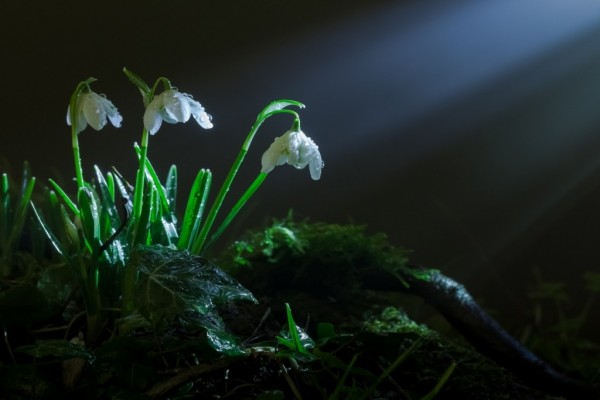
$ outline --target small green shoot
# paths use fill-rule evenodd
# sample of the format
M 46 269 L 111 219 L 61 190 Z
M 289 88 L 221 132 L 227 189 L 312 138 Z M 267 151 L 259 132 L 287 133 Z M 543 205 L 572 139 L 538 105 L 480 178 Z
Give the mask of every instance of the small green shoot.
M 292 313 L 291 308 L 288 303 L 285 303 L 288 330 L 285 333 L 277 337 L 278 343 L 286 347 L 294 355 L 306 360 L 311 360 L 315 357 L 307 350 L 314 347 L 315 343 L 295 322 Z

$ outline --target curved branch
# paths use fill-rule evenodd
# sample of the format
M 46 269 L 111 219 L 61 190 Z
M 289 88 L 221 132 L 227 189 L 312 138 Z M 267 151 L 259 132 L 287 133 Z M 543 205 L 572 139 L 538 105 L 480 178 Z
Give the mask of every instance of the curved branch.
M 481 353 L 507 369 L 531 387 L 545 391 L 575 398 L 600 397 L 600 385 L 578 381 L 559 372 L 533 353 L 511 335 L 476 302 L 463 285 L 441 273 L 414 266 L 404 271 L 397 271 L 399 277 L 380 269 L 363 270 L 361 278 L 365 288 L 379 290 L 394 290 L 421 297 L 443 315 L 447 321 Z M 429 280 L 417 278 L 423 272 L 428 272 Z M 414 274 L 410 274 L 410 269 L 415 270 Z

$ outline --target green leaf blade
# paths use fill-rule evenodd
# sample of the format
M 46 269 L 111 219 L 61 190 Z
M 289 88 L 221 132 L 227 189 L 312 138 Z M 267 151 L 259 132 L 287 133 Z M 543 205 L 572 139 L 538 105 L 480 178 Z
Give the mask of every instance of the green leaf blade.
M 78 193 L 78 201 L 80 208 L 80 217 L 85 240 L 88 247 L 93 254 L 97 254 L 102 242 L 100 231 L 100 209 L 95 194 L 92 190 L 87 187 L 81 187 Z
M 48 238 L 51 244 L 57 252 L 65 261 L 69 260 L 68 256 L 60 241 L 56 237 L 46 222 L 42 215 L 37 209 L 33 203 L 31 203 L 32 209 L 35 216 L 42 230 Z
M 77 206 L 70 198 L 60 186 L 54 180 L 50 179 L 49 180 L 50 183 L 61 198 L 65 203 L 71 210 L 75 215 L 79 216 L 80 214 L 79 210 Z
M 262 110 L 257 119 L 257 121 L 261 121 L 268 117 L 268 115 L 272 113 L 291 106 L 295 106 L 299 108 L 305 108 L 304 104 L 294 100 L 284 99 L 280 100 L 276 100 L 270 103 Z
M 170 214 L 175 215 L 176 209 L 177 190 L 178 176 L 176 165 L 172 165 L 169 170 L 166 181 L 166 198 L 169 205 Z
M 181 249 L 191 250 L 194 242 L 199 232 L 201 225 L 205 207 L 212 182 L 212 174 L 210 170 L 202 169 L 198 173 L 189 194 L 178 243 L 177 247 Z

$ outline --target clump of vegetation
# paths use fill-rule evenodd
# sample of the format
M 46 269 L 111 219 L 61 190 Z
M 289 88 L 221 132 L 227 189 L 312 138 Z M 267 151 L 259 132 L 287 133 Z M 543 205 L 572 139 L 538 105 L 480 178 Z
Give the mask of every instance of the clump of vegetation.
M 384 233 L 368 234 L 365 226 L 350 224 L 344 225 L 294 220 L 292 213 L 286 219 L 274 222 L 266 229 L 248 234 L 245 238 L 235 242 L 232 249 L 233 259 L 222 260 L 222 266 L 239 277 L 247 276 L 253 283 L 256 290 L 265 293 L 285 287 L 308 291 L 320 297 L 332 299 L 342 302 L 351 301 L 356 295 L 362 284 L 357 274 L 359 268 L 372 267 L 387 269 L 391 271 L 402 269 L 408 270 L 407 265 L 410 250 L 392 246 Z M 256 278 L 264 272 L 265 276 Z
M 275 167 L 286 163 L 300 169 L 308 166 L 313 180 L 319 179 L 323 163 L 317 145 L 301 131 L 299 114 L 289 108 L 305 106 L 293 100 L 272 101 L 259 114 L 217 194 L 211 200 L 212 173 L 200 168 L 181 216 L 176 210 L 177 168 L 173 165 L 162 182 L 149 160 L 149 139 L 165 123 L 185 123 L 192 117 L 204 130 L 212 128 L 212 119 L 198 101 L 176 89 L 167 78 L 159 77 L 152 86 L 130 71 L 123 71 L 139 90 L 146 108 L 140 144 L 134 147 L 139 166 L 132 185 L 115 170 L 106 172 L 95 166 L 91 179 L 84 174 L 77 136 L 89 126 L 100 131 L 109 123 L 120 128 L 122 118 L 110 100 L 92 91 L 93 77 L 79 83 L 72 95 L 67 113 L 74 159 L 76 188 L 74 195 L 54 181 L 37 196 L 34 191 L 36 182 L 26 164 L 19 186 L 4 172 L 0 182 L 0 326 L 4 337 L 0 349 L 0 398 L 21 399 L 85 398 L 102 399 L 212 398 L 365 400 L 370 399 L 548 399 L 466 345 L 459 344 L 415 322 L 403 312 L 395 289 L 434 279 L 436 270 L 414 268 L 408 264 L 408 250 L 392 246 L 384 234 L 368 234 L 365 226 L 301 222 L 289 217 L 239 240 L 217 259 L 205 259 L 206 250 L 218 239 Z M 230 188 L 258 129 L 269 117 L 282 114 L 294 117 L 290 130 L 275 140 L 263 155 L 260 173 L 226 215 L 218 218 Z M 365 288 L 364 271 L 379 272 L 392 284 Z
M 104 349 L 134 337 L 140 340 L 141 352 L 150 351 L 146 345 L 150 342 L 154 353 L 145 367 L 154 370 L 155 360 L 159 360 L 165 368 L 175 367 L 180 359 L 170 357 L 167 343 L 174 338 L 193 338 L 203 349 L 199 360 L 246 354 L 236 337 L 228 333 L 217 307 L 236 300 L 256 301 L 251 293 L 202 255 L 218 239 L 275 167 L 286 163 L 300 169 L 308 166 L 313 180 L 320 179 L 323 163 L 317 144 L 302 132 L 299 114 L 290 108 L 304 108 L 303 104 L 293 100 L 277 100 L 267 105 L 258 115 L 216 196 L 211 199 L 212 172 L 201 168 L 190 191 L 185 211 L 179 216 L 176 209 L 177 188 L 177 168 L 172 165 L 165 180 L 160 179 L 150 161 L 148 150 L 151 136 L 158 132 L 163 123 L 184 123 L 192 118 L 204 129 L 213 128 L 212 118 L 198 101 L 174 87 L 167 78 L 159 77 L 152 86 L 126 68 L 125 74 L 141 93 L 145 109 L 140 145 L 134 145 L 139 167 L 132 186 L 116 169 L 107 172 L 94 165 L 94 177 L 87 177 L 83 168 L 78 136 L 89 127 L 97 131 L 110 124 L 119 129 L 123 118 L 110 100 L 91 89 L 96 79 L 88 78 L 77 85 L 69 101 L 66 122 L 70 125 L 76 187 L 74 195 L 54 181 L 33 201 L 35 180 L 26 164 L 20 186 L 12 184 L 7 172 L 0 176 L 0 318 L 4 339 L 0 360 L 7 374 L 23 371 L 39 378 L 22 394 L 24 398 L 37 397 L 52 380 L 43 379 L 38 363 L 63 363 L 64 385 L 68 390 L 97 383 L 98 363 Z M 218 219 L 230 188 L 257 132 L 264 122 L 277 114 L 293 117 L 292 126 L 263 153 L 261 172 L 226 214 Z M 146 376 L 149 385 L 155 377 Z
M 365 275 L 360 272 L 380 269 L 386 272 L 385 277 L 399 280 L 389 287 L 404 287 L 403 277 L 410 277 L 424 282 L 439 274 L 434 270 L 425 270 L 412 267 L 408 262 L 408 250 L 391 246 L 383 234 L 368 235 L 364 226 L 301 222 L 294 220 L 291 216 L 284 220 L 276 221 L 263 231 L 252 232 L 235 244 L 229 262 L 221 262 L 246 286 L 264 302 L 270 303 L 272 312 L 282 314 L 279 302 L 290 301 L 310 334 L 318 331 L 318 322 L 331 321 L 340 330 L 356 336 L 356 332 L 391 332 L 416 337 L 422 342 L 433 343 L 436 350 L 430 349 L 419 358 L 424 364 L 401 371 L 411 376 L 412 381 L 422 382 L 440 377 L 445 372 L 437 370 L 436 374 L 428 375 L 432 364 L 439 366 L 438 355 L 450 366 L 449 359 L 458 363 L 443 392 L 466 389 L 486 398 L 544 398 L 543 394 L 529 388 L 504 369 L 482 356 L 463 341 L 456 342 L 438 334 L 415 322 L 399 309 L 406 301 L 406 297 L 394 292 L 374 290 L 362 280 Z M 585 381 L 592 382 L 597 380 L 592 376 L 586 374 Z M 552 363 L 560 369 L 564 366 L 559 363 Z M 466 398 L 471 395 L 460 392 Z M 563 342 L 562 349 L 569 343 Z M 456 388 L 452 385 L 460 382 Z

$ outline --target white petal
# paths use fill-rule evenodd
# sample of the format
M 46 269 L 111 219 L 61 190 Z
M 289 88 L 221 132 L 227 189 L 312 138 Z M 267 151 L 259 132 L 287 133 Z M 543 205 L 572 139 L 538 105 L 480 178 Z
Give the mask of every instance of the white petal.
M 162 106 L 162 96 L 159 95 L 153 99 L 147 107 L 143 117 L 144 126 L 149 133 L 153 135 L 157 132 L 160 127 L 162 123 L 162 118 L 159 111 Z
M 213 126 L 212 121 L 211 123 L 212 118 L 208 113 L 204 112 L 203 108 L 201 113 L 194 113 L 192 114 L 194 118 L 201 127 L 205 129 L 211 129 Z
M 316 180 L 320 179 L 323 162 L 318 147 L 311 138 L 307 136 L 301 131 L 293 131 L 289 130 L 279 138 L 275 139 L 275 141 L 267 151 L 272 152 L 267 160 L 274 164 L 286 162 L 298 169 L 303 169 L 308 165 L 312 179 Z M 275 159 L 275 154 L 279 154 L 279 158 Z M 266 153 L 263 157 L 265 159 Z
M 160 115 L 163 121 L 168 123 L 171 124 L 175 124 L 179 122 L 175 119 L 174 119 L 166 113 L 164 109 L 162 111 L 161 109 Z
M 301 132 L 290 131 L 287 133 L 288 137 L 287 150 L 289 154 L 289 159 L 288 163 L 299 169 L 304 168 L 307 164 L 301 159 L 300 154 L 301 148 L 303 144 L 303 133 Z
M 274 169 L 275 165 L 275 159 L 277 156 L 267 150 L 263 155 L 261 159 L 261 172 L 266 173 L 268 173 Z
M 288 161 L 288 157 L 286 149 L 286 143 L 281 137 L 276 139 L 265 152 L 262 157 L 261 161 L 262 167 L 261 172 L 267 173 L 274 169 L 275 166 L 282 165 Z
M 70 111 L 70 105 L 68 105 L 66 117 L 66 122 L 68 126 L 71 126 Z
M 320 153 L 317 151 L 315 155 L 310 159 L 309 164 L 309 169 L 311 177 L 314 180 L 319 180 L 320 178 L 322 169 L 324 166 Z
M 122 126 L 121 125 L 123 119 L 122 117 L 115 108 L 115 109 L 108 112 L 108 117 L 113 126 L 118 128 Z
M 172 120 L 178 122 L 182 122 L 184 123 L 188 121 L 191 115 L 191 111 L 189 103 L 190 99 L 183 94 L 171 89 L 164 92 L 163 102 L 164 112 L 167 116 L 166 121 Z
M 311 163 L 314 158 L 318 157 L 320 161 L 320 155 L 318 149 L 318 147 L 311 138 L 307 137 L 304 133 L 300 132 L 301 134 L 301 142 L 299 146 L 299 163 L 303 169 L 307 164 Z
M 82 131 L 87 128 L 88 124 L 88 123 L 83 111 L 84 103 L 82 96 L 80 95 L 77 100 L 76 106 L 77 108 L 76 114 L 77 118 L 77 127 L 78 133 Z
M 86 118 L 83 113 L 83 112 L 79 111 L 77 115 L 77 129 L 78 133 L 86 129 L 88 124 Z
M 199 102 L 192 100 L 191 99 L 190 103 L 191 111 L 192 115 L 196 121 L 202 128 L 207 129 L 211 129 L 213 126 L 212 121 L 211 123 L 212 117 L 207 113 L 206 113 L 204 109 Z
M 100 98 L 101 107 L 103 108 L 108 118 L 113 126 L 117 127 L 117 128 L 121 126 L 122 118 L 117 109 L 110 100 L 102 96 L 99 96 Z
M 87 127 L 87 123 L 82 111 L 81 95 L 77 98 L 76 105 L 77 134 L 78 133 L 82 131 Z M 69 126 L 71 126 L 71 115 L 70 104 L 67 109 L 66 121 Z
M 107 123 L 106 118 L 106 112 L 103 106 L 102 101 L 102 97 L 96 93 L 92 92 L 82 94 L 82 108 L 85 118 L 91 127 L 98 131 L 104 127 Z

